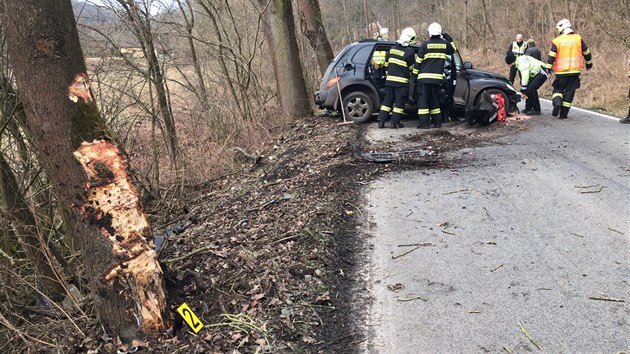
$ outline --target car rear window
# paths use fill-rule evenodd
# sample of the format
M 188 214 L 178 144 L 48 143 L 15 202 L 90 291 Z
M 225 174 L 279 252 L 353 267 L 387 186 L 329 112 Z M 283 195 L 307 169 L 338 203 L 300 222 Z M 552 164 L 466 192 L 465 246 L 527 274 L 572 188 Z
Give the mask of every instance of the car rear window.
M 352 56 L 351 61 L 353 62 L 351 63 L 366 65 L 371 55 L 372 50 L 372 46 L 365 46 L 361 48 Z

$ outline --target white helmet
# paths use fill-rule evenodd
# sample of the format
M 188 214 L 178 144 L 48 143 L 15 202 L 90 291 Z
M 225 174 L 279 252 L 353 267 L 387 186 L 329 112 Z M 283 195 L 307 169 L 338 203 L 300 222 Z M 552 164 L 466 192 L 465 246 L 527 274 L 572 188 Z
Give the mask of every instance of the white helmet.
M 571 24 L 569 20 L 567 19 L 563 19 L 559 21 L 556 26 L 556 29 L 562 34 L 566 32 L 568 33 L 573 31 L 571 28 Z
M 442 35 L 442 26 L 438 23 L 434 22 L 428 26 L 428 33 L 430 37 Z
M 404 45 L 407 45 L 412 42 L 415 41 L 416 37 L 416 33 L 414 29 L 410 27 L 406 27 L 408 28 L 403 29 L 400 36 L 399 40 L 397 42 Z

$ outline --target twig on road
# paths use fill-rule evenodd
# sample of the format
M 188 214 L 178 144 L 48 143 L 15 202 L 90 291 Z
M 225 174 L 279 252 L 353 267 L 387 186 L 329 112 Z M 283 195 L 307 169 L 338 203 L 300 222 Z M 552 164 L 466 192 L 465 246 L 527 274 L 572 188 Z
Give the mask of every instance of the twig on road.
M 433 244 L 431 243 L 417 243 L 413 244 L 401 244 L 396 247 L 408 247 L 425 246 L 433 246 Z
M 610 228 L 606 228 L 609 230 L 617 233 L 621 235 L 625 235 L 624 233 L 615 229 Z
M 534 339 L 530 336 L 522 325 L 523 324 L 519 323 L 518 324 L 521 330 L 532 343 L 541 351 L 543 351 L 543 349 L 536 343 Z
M 581 194 L 595 193 L 599 193 L 603 190 L 604 186 L 600 185 L 594 185 L 590 186 L 575 186 L 575 188 L 581 189 L 577 191 Z M 581 190 L 583 189 L 596 188 L 594 187 L 599 187 L 599 189 L 587 190 Z
M 571 235 L 582 238 L 584 238 L 586 237 L 575 233 L 570 233 Z
M 460 189 L 462 190 L 457 190 L 443 193 L 443 195 L 453 194 L 463 192 L 468 192 L 472 190 L 468 189 Z
M 489 271 L 492 272 L 493 272 L 501 268 L 502 266 L 503 268 L 503 264 L 500 264 L 499 266 Z
M 589 299 L 594 300 L 603 301 L 614 302 L 625 303 L 625 300 L 623 299 L 619 299 L 611 298 L 607 296 L 601 296 L 597 297 L 589 297 Z
M 509 349 L 510 348 L 505 347 L 503 348 L 507 353 L 512 354 L 514 353 Z
M 397 301 L 402 302 L 406 302 L 413 301 L 417 300 L 428 301 L 428 300 L 419 296 L 414 297 L 402 299 L 397 299 Z
M 400 258 L 418 249 L 423 246 L 418 246 L 408 251 L 396 256 L 392 255 L 392 259 L 395 259 Z

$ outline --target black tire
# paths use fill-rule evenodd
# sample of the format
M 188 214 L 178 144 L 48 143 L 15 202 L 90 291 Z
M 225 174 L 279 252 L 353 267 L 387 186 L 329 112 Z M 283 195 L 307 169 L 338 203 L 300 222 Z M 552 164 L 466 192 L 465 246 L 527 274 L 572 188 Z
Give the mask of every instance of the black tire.
M 506 105 L 506 113 L 510 112 L 509 105 L 509 101 L 508 97 L 506 93 L 499 89 L 490 88 L 492 89 L 487 89 L 483 91 L 478 95 L 476 99 L 475 106 L 477 106 L 482 95 L 485 92 L 493 96 L 494 98 L 494 95 L 502 95 L 504 101 Z M 484 126 L 490 124 L 486 116 L 486 119 L 478 119 L 477 122 L 479 125 Z
M 343 99 L 343 108 L 345 111 L 345 118 L 352 121 L 356 123 L 364 123 L 370 119 L 374 110 L 374 104 L 371 98 L 366 93 L 359 91 L 355 91 L 346 95 Z

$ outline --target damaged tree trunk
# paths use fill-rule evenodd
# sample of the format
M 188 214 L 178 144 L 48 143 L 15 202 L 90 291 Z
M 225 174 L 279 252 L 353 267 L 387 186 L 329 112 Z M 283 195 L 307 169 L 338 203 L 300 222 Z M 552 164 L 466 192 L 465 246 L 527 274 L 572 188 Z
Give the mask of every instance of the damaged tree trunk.
M 80 246 L 96 309 L 102 321 L 124 339 L 131 339 L 143 332 L 157 332 L 165 329 L 169 321 L 162 274 L 153 245 L 150 226 L 141 205 L 137 191 L 127 171 L 128 165 L 125 157 L 116 146 L 92 98 L 70 0 L 23 0 L 19 1 L 3 1 L 1 10 L 5 27 L 9 52 L 13 60 L 18 87 L 25 107 L 28 126 L 54 191 L 63 209 L 73 237 Z

